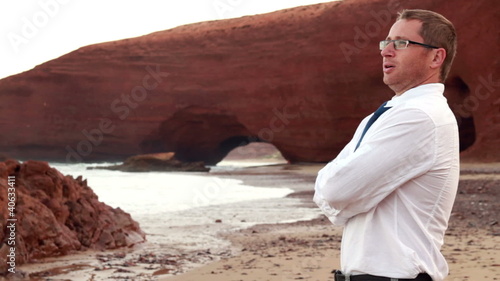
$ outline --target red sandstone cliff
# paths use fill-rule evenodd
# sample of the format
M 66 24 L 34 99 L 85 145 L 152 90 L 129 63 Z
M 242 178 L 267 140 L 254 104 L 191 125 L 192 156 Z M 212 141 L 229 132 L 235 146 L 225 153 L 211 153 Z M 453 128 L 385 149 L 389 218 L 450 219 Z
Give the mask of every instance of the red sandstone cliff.
M 64 176 L 55 169 L 50 168 L 46 162 L 30 161 L 21 164 L 13 160 L 8 160 L 0 163 L 0 220 L 0 228 L 6 232 L 0 232 L 0 276 L 10 268 L 16 267 L 25 262 L 45 257 L 63 255 L 78 250 L 91 249 L 112 249 L 136 244 L 145 241 L 145 235 L 140 229 L 138 224 L 131 219 L 130 215 L 119 209 L 112 208 L 99 201 L 96 195 L 81 177 L 74 179 L 70 176 Z M 14 264 L 9 264 L 10 260 L 9 255 L 13 255 Z M 13 181 L 9 184 L 9 175 Z
M 498 52 L 500 41 L 498 28 L 500 8 L 496 0 L 458 1 L 436 0 L 347 0 L 296 8 L 262 15 L 188 25 L 135 38 L 84 47 L 26 72 L 0 80 L 0 152 L 19 158 L 77 161 L 86 160 L 120 159 L 137 154 L 173 151 L 182 160 L 216 163 L 233 148 L 250 141 L 266 141 L 275 145 L 287 160 L 294 161 L 327 161 L 333 158 L 351 137 L 358 122 L 393 94 L 382 82 L 381 59 L 378 49 L 378 41 L 386 36 L 398 10 L 405 8 L 431 9 L 443 14 L 455 24 L 459 37 L 458 55 L 447 83 L 446 95 L 460 123 L 463 156 L 489 161 L 500 161 L 500 125 L 500 66 Z

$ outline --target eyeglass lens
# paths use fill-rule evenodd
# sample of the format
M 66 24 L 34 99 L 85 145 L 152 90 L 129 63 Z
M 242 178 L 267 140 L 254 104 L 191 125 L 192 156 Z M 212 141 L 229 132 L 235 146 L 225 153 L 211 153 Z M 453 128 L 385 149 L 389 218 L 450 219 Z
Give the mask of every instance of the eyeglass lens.
M 382 50 L 385 49 L 390 43 L 394 43 L 394 48 L 397 49 L 403 49 L 407 48 L 408 44 L 408 41 L 406 40 L 382 40 L 384 41 L 380 41 L 379 47 L 381 51 Z

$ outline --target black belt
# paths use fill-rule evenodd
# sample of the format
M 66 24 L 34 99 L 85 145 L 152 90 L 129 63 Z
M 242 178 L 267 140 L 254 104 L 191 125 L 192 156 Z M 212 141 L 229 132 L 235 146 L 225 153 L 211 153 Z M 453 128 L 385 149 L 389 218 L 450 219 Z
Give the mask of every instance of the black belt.
M 370 275 L 357 275 L 347 276 L 343 274 L 339 271 L 334 271 L 335 277 L 335 281 L 411 281 L 432 281 L 432 279 L 428 274 L 424 273 L 419 274 L 416 278 L 410 279 L 393 278 Z

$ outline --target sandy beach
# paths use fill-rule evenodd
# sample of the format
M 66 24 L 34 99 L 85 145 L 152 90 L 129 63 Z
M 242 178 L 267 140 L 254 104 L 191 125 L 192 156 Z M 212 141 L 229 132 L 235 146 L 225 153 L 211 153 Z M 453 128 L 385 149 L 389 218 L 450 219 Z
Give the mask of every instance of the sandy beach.
M 332 270 L 340 267 L 340 245 L 342 229 L 331 225 L 325 217 L 321 216 L 317 219 L 309 221 L 277 225 L 261 225 L 233 233 L 227 237 L 240 251 L 238 255 L 230 258 L 223 258 L 219 261 L 178 276 L 164 278 L 160 280 L 177 281 L 214 280 L 227 281 L 240 280 L 244 281 L 259 280 L 277 281 L 286 280 L 333 280 Z M 442 250 L 449 263 L 450 269 L 449 281 L 461 281 L 500 280 L 500 230 L 498 218 L 499 204 L 497 200 L 500 187 L 499 164 L 462 164 L 462 177 L 456 204 Z M 321 165 L 295 166 L 283 167 L 282 173 L 290 172 L 303 180 L 312 180 L 311 176 L 315 176 Z M 299 190 L 291 196 L 302 197 L 307 205 L 312 199 L 312 191 Z M 258 173 L 258 169 L 249 173 Z
M 230 229 L 224 227 L 225 219 L 231 212 L 221 214 L 221 221 L 203 227 L 210 230 L 214 239 L 225 241 L 221 247 L 207 249 L 206 245 L 194 244 L 189 251 L 156 248 L 150 243 L 127 249 L 105 252 L 85 252 L 63 258 L 49 259 L 21 267 L 34 280 L 151 280 L 184 281 L 215 280 L 220 281 L 281 280 L 333 280 L 331 270 L 339 267 L 340 243 L 343 228 L 333 226 L 324 216 L 318 214 L 314 219 L 287 223 L 254 225 L 249 227 Z M 449 281 L 463 281 L 500 280 L 500 228 L 499 221 L 500 164 L 485 165 L 463 164 L 459 191 L 450 223 L 442 250 L 450 265 Z M 312 202 L 314 180 L 317 172 L 323 165 L 313 164 L 292 165 L 280 164 L 235 169 L 231 171 L 213 172 L 216 176 L 242 180 L 246 184 L 256 186 L 289 187 L 295 191 L 282 200 L 295 199 L 293 207 L 286 204 L 285 208 L 309 208 L 315 212 L 317 208 Z M 199 231 L 203 228 L 181 229 L 187 233 Z M 282 203 L 277 199 L 276 206 Z

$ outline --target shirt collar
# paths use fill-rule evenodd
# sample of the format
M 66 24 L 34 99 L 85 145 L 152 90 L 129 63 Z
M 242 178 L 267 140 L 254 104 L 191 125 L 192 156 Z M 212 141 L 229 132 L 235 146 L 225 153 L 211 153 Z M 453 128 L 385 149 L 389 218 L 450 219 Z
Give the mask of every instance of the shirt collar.
M 432 83 L 428 84 L 424 84 L 408 90 L 402 94 L 398 96 L 393 96 L 391 100 L 389 100 L 386 106 L 392 106 L 406 102 L 415 98 L 421 97 L 427 95 L 437 95 L 435 94 L 443 95 L 444 91 L 444 84 L 440 83 Z

